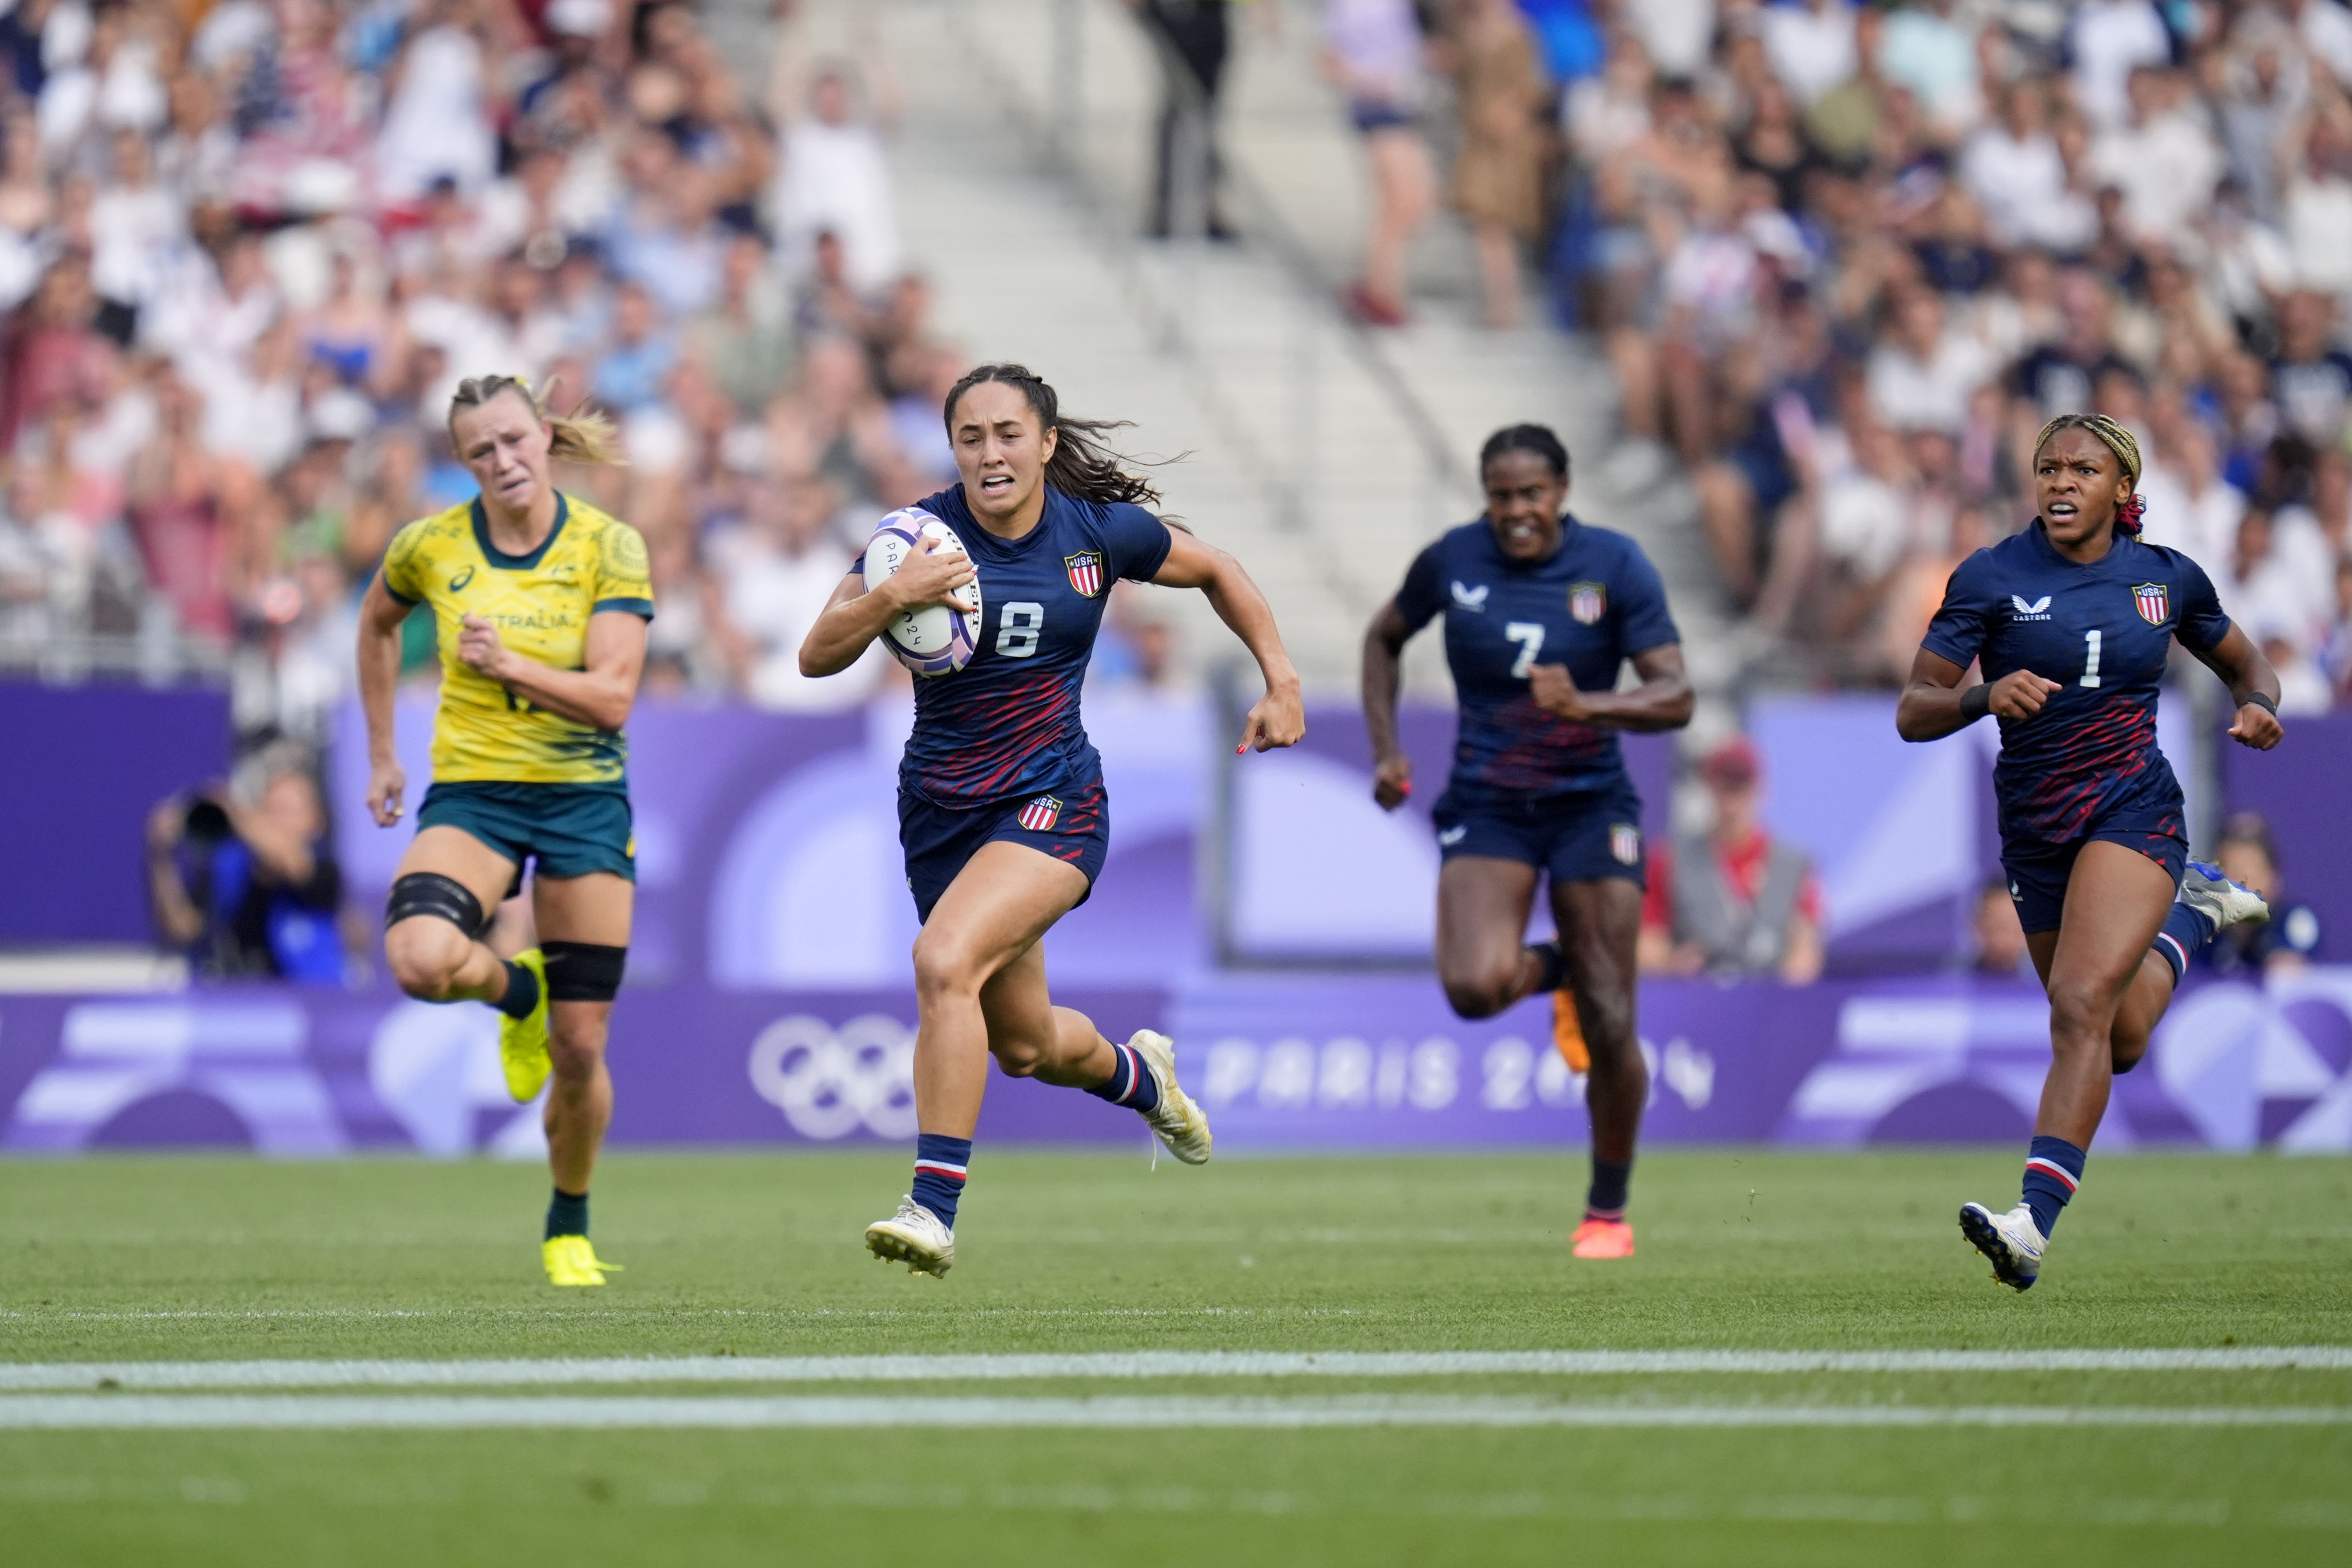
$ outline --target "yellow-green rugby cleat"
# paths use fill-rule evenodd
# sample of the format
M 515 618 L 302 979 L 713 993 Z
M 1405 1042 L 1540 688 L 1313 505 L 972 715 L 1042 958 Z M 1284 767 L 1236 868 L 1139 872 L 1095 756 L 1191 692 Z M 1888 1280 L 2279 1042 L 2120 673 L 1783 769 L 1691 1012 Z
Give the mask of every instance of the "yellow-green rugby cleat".
M 542 1245 L 542 1259 L 551 1284 L 562 1287 L 600 1286 L 606 1283 L 604 1273 L 623 1271 L 621 1266 L 598 1259 L 586 1236 L 570 1235 L 547 1238 Z
M 513 961 L 533 973 L 539 987 L 538 1001 L 527 1017 L 516 1018 L 501 1015 L 499 1047 L 505 1082 L 511 1098 L 519 1103 L 529 1103 L 540 1093 L 551 1073 L 551 1064 L 549 1049 L 549 1003 L 544 956 L 541 949 L 534 947 L 518 953 Z

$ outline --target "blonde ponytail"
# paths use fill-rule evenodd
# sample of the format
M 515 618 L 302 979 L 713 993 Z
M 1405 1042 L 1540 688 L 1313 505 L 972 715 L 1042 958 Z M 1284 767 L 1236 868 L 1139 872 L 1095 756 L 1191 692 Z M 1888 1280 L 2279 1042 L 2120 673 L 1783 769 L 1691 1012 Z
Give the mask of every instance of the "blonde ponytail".
M 510 392 L 523 399 L 550 431 L 550 457 L 555 460 L 586 465 L 626 466 L 615 423 L 602 412 L 584 407 L 570 415 L 552 414 L 522 377 L 495 374 L 461 380 L 454 395 L 447 416 L 454 440 L 454 421 L 460 412 L 487 404 L 499 395 Z

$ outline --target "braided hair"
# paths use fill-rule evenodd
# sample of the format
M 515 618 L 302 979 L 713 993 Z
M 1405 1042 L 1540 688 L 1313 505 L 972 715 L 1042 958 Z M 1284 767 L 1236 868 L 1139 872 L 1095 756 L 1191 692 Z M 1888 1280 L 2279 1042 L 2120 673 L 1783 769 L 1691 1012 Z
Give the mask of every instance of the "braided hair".
M 1565 480 L 1570 475 L 1570 459 L 1568 451 L 1552 428 L 1538 424 L 1522 423 L 1500 428 L 1490 436 L 1479 452 L 1480 475 L 1496 458 L 1510 451 L 1528 451 L 1540 458 L 1551 470 L 1555 478 Z
M 962 397 L 977 384 L 1000 382 L 1018 389 L 1044 428 L 1056 432 L 1056 447 L 1045 467 L 1045 482 L 1070 497 L 1096 503 L 1127 502 L 1146 505 L 1158 502 L 1161 496 L 1149 479 L 1128 472 L 1121 464 L 1134 460 L 1110 450 L 1101 438 L 1109 431 L 1129 426 L 1133 422 L 1083 419 L 1060 413 L 1056 391 L 1034 373 L 1018 363 L 1002 363 L 980 365 L 958 380 L 945 398 L 941 415 L 952 440 L 954 411 Z
M 2105 415 L 2071 412 L 2050 420 L 2042 428 L 2033 448 L 2038 453 L 2056 433 L 2068 428 L 2082 428 L 2092 434 L 2114 453 L 2135 490 L 2117 509 L 2114 521 L 2116 531 L 2124 537 L 2137 538 L 2141 532 L 2146 500 L 2136 490 L 2144 467 L 2136 437 L 2125 426 Z

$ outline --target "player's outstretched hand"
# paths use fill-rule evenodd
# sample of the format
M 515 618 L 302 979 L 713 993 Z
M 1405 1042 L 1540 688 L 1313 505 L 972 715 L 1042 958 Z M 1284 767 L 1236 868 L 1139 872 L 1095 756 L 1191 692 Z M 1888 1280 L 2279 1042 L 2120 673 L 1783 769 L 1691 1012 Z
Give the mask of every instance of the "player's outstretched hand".
M 919 609 L 939 605 L 969 609 L 970 604 L 958 602 L 954 595 L 976 579 L 976 570 L 968 554 L 934 536 L 925 536 L 884 584 L 882 590 L 890 594 L 903 609 Z
M 467 615 L 462 618 L 458 653 L 460 660 L 493 680 L 502 679 L 504 662 L 509 655 L 493 623 L 478 616 Z
M 1253 750 L 1260 752 L 1296 745 L 1305 733 L 1303 702 L 1295 682 L 1280 691 L 1268 691 L 1249 712 L 1237 752 Z
M 1529 692 L 1542 710 L 1565 719 L 1580 721 L 1590 717 L 1590 710 L 1580 691 L 1564 664 L 1533 666 L 1529 672 Z
M 2284 736 L 2284 727 L 2277 717 L 2258 704 L 2249 702 L 2240 706 L 2228 735 L 2242 744 L 2255 750 L 2267 751 L 2280 743 Z
M 396 825 L 402 817 L 405 782 L 404 771 L 396 760 L 372 763 L 365 804 L 379 826 L 387 827 Z
M 2005 676 L 1992 685 L 1990 696 L 1990 711 L 1998 718 L 2019 720 L 2030 718 L 2040 712 L 2050 696 L 2063 689 L 2061 684 L 2024 670 L 2018 670 Z
M 1412 792 L 1412 763 L 1410 757 L 1401 752 L 1382 759 L 1376 764 L 1373 793 L 1375 800 L 1384 811 L 1394 811 L 1409 799 Z

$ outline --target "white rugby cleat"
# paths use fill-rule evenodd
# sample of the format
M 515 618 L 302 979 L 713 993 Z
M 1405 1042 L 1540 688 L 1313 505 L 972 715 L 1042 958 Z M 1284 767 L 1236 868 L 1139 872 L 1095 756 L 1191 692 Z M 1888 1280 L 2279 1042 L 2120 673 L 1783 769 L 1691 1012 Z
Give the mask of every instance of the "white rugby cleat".
M 1982 1205 L 1972 1203 L 1962 1205 L 1958 1218 L 1964 1236 L 1990 1261 L 1997 1280 L 2021 1292 L 2034 1284 L 2048 1240 L 2040 1232 L 2029 1207 L 2021 1204 L 2005 1215 L 1995 1215 Z
M 1206 1115 L 1181 1087 L 1176 1077 L 1172 1041 L 1161 1034 L 1141 1029 L 1127 1042 L 1154 1078 L 1159 1096 L 1158 1105 L 1142 1114 L 1151 1129 L 1180 1162 L 1198 1165 L 1211 1157 L 1213 1136 Z
M 874 1223 L 864 1232 L 866 1249 L 880 1260 L 906 1262 L 910 1273 L 921 1272 L 942 1278 L 952 1265 L 955 1248 L 952 1230 L 927 1207 L 917 1203 L 909 1195 L 903 1197 L 898 1209 L 891 1218 Z
M 2213 921 L 2218 931 L 2239 924 L 2267 921 L 2271 915 L 2265 900 L 2255 891 L 2227 879 L 2217 866 L 2188 860 L 2177 900 Z

